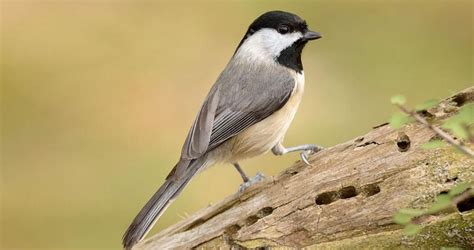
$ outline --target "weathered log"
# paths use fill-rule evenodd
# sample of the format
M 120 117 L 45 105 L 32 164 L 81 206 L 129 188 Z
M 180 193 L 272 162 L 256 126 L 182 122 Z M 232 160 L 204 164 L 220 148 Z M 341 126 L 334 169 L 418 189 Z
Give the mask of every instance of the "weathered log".
M 275 178 L 267 178 L 264 182 L 254 185 L 244 192 L 230 196 L 218 203 L 203 209 L 137 245 L 135 249 L 204 248 L 212 247 L 231 248 L 282 247 L 299 247 L 334 248 L 419 247 L 444 246 L 470 248 L 474 247 L 474 198 L 464 201 L 464 205 L 424 218 L 422 231 L 415 236 L 403 236 L 402 227 L 394 223 L 391 218 L 401 207 L 428 208 L 433 201 L 435 196 L 459 182 L 474 182 L 474 160 L 448 147 L 431 150 L 421 149 L 421 145 L 435 138 L 435 133 L 421 124 L 412 123 L 396 131 L 385 124 L 376 127 L 365 135 L 327 149 L 310 157 L 311 167 L 298 162 Z M 442 101 L 437 107 L 422 112 L 425 117 L 441 121 L 456 113 L 462 105 L 474 101 L 474 86 Z

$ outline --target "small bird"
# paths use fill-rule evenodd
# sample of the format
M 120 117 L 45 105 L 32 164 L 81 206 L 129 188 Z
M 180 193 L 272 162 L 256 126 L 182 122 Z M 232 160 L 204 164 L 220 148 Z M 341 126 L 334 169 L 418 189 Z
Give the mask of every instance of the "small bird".
M 270 11 L 261 15 L 250 25 L 229 62 L 212 87 L 200 109 L 183 145 L 179 161 L 168 175 L 162 185 L 141 210 L 128 228 L 123 237 L 123 248 L 130 249 L 138 242 L 143 239 L 172 201 L 178 196 L 194 175 L 212 165 L 223 163 L 233 164 L 245 182 L 241 187 L 241 191 L 263 177 L 259 175 L 250 180 L 239 165 L 239 161 L 266 153 L 271 150 L 275 155 L 282 155 L 291 152 L 300 151 L 302 160 L 309 165 L 306 155 L 320 151 L 322 147 L 312 144 L 308 144 L 286 148 L 282 144 L 285 134 L 293 119 L 303 95 L 304 89 L 304 76 L 301 53 L 308 41 L 322 38 L 319 33 L 309 30 L 305 21 L 295 14 L 282 11 Z

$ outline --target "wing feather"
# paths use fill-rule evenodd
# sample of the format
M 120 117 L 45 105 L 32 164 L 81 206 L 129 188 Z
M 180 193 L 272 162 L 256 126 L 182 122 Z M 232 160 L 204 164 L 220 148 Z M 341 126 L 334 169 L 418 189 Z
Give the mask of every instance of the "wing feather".
M 195 159 L 214 149 L 229 139 L 256 123 L 266 118 L 285 105 L 291 94 L 295 86 L 295 80 L 287 69 L 282 67 L 267 67 L 256 65 L 235 65 L 231 62 L 223 72 L 209 93 L 193 125 L 190 130 L 183 146 L 181 158 L 190 160 Z M 184 164 L 182 169 L 177 165 L 175 174 L 179 176 L 186 170 Z

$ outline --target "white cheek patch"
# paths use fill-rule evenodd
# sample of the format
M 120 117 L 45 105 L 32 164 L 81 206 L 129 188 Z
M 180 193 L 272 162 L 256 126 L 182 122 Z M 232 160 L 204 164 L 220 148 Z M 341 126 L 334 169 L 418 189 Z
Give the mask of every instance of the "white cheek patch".
M 238 50 L 237 55 L 250 60 L 260 59 L 274 61 L 274 59 L 278 57 L 282 51 L 292 45 L 292 44 L 303 36 L 300 32 L 294 32 L 286 34 L 281 34 L 273 29 L 265 28 L 258 31 L 246 39 L 246 40 Z

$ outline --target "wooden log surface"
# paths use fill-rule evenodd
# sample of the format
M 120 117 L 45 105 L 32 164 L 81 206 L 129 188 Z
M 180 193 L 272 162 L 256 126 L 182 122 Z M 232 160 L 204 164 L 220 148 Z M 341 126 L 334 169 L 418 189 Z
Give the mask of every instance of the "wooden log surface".
M 311 167 L 298 162 L 276 177 L 269 177 L 241 193 L 235 194 L 194 214 L 137 245 L 134 249 L 207 248 L 308 247 L 335 249 L 391 247 L 410 248 L 444 246 L 474 248 L 474 220 L 473 199 L 468 200 L 467 206 L 454 208 L 439 214 L 428 216 L 421 223 L 423 230 L 415 236 L 403 236 L 402 227 L 394 223 L 391 218 L 401 207 L 428 208 L 433 201 L 435 196 L 460 182 L 474 182 L 474 160 L 448 147 L 431 150 L 421 149 L 421 145 L 437 137 L 434 132 L 420 124 L 412 123 L 396 131 L 386 124 L 375 127 L 365 135 L 324 150 L 310 157 Z M 424 116 L 439 122 L 456 113 L 462 105 L 474 101 L 474 86 L 442 101 L 437 107 L 425 111 Z

